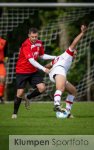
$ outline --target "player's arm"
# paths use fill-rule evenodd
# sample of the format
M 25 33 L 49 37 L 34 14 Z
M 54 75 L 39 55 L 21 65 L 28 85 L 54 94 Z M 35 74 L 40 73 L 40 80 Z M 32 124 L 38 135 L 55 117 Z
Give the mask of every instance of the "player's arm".
M 44 54 L 39 57 L 45 60 L 52 60 L 56 58 L 56 56 L 52 56 L 47 54 Z
M 75 49 L 76 46 L 85 33 L 87 29 L 88 28 L 84 25 L 82 25 L 81 27 L 81 31 L 79 35 L 78 33 L 78 35 L 73 41 L 71 45 L 69 46 L 71 50 Z
M 45 73 L 49 73 L 51 71 L 49 69 L 45 67 L 40 64 L 35 60 L 33 59 L 35 58 L 30 58 L 28 59 L 31 64 L 35 67 L 45 72 Z
M 46 60 L 52 60 L 56 58 L 56 56 L 52 56 L 47 54 L 45 54 L 44 47 L 41 41 L 41 45 L 39 53 L 40 58 Z

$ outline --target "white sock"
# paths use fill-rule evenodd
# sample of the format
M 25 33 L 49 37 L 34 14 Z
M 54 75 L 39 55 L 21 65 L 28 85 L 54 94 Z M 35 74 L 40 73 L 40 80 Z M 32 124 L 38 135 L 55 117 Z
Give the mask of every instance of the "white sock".
M 55 94 L 54 95 L 54 105 L 60 105 L 62 92 L 60 90 L 56 90 Z
M 69 112 L 72 108 L 72 107 L 75 96 L 74 96 L 70 94 L 69 93 L 66 99 L 66 108 Z

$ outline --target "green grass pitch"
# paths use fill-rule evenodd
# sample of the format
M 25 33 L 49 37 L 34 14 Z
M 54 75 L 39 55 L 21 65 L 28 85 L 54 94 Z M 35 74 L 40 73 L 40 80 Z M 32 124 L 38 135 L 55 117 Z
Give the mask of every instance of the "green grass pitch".
M 0 150 L 8 150 L 8 136 L 11 135 L 56 135 L 94 135 L 94 102 L 75 102 L 73 106 L 72 113 L 75 117 L 76 118 L 70 119 L 58 119 L 55 117 L 55 113 L 53 110 L 53 103 L 32 103 L 30 109 L 31 110 L 26 110 L 23 103 L 21 105 L 17 119 L 11 119 L 11 117 L 13 109 L 13 104 L 10 104 L 0 105 Z

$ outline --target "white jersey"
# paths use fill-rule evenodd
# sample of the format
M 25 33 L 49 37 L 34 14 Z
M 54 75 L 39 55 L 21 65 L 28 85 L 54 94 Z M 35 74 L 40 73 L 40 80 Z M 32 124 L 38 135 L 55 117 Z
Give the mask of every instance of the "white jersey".
M 69 69 L 72 63 L 73 57 L 73 53 L 75 53 L 71 50 L 69 49 L 71 48 L 68 49 L 62 54 L 54 59 L 52 62 L 53 67 L 52 67 L 50 72 L 49 75 L 51 81 L 54 82 L 55 82 L 54 77 L 56 74 L 60 74 L 66 77 L 67 72 Z
M 64 53 L 57 57 L 56 57 L 52 63 L 53 66 L 52 69 L 53 71 L 53 68 L 57 67 L 58 66 L 63 66 L 61 67 L 65 68 L 66 72 L 68 71 L 72 63 L 73 57 L 73 52 L 70 51 L 70 49 L 67 49 Z

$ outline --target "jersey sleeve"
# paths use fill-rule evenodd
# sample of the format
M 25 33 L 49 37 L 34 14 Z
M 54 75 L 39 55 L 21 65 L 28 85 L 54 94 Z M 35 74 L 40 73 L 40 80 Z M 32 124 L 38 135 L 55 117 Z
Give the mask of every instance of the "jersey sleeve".
M 74 49 L 73 51 L 70 47 L 64 52 L 67 52 L 69 55 L 73 56 L 74 52 Z

